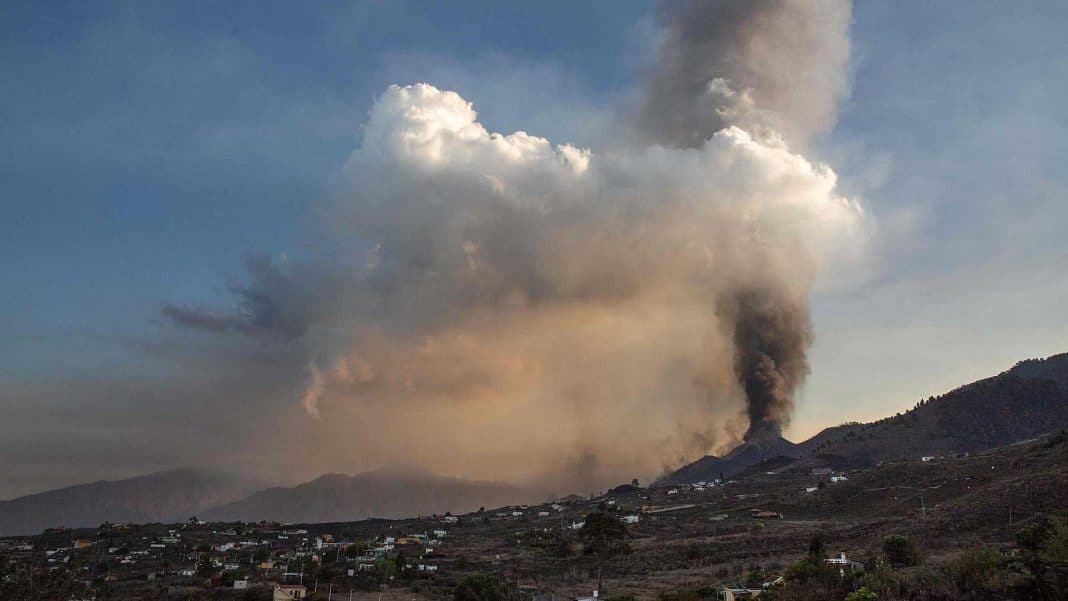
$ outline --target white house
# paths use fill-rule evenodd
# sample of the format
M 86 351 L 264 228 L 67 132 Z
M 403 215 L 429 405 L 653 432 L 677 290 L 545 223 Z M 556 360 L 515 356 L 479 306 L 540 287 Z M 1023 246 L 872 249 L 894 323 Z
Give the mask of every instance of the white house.
M 635 524 L 639 522 L 639 515 L 627 515 L 622 518 L 622 522 L 629 524 Z
M 864 563 L 853 560 L 849 560 L 844 552 L 841 552 L 838 557 L 829 558 L 825 559 L 825 563 L 842 566 L 843 568 L 847 567 L 856 569 L 860 569 L 864 567 Z

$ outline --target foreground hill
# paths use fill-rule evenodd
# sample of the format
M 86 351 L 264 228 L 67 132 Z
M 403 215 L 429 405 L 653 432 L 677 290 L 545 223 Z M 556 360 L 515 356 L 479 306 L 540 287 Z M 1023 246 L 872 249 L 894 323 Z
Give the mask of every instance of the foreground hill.
M 373 517 L 392 518 L 447 512 L 460 513 L 473 511 L 483 506 L 491 507 L 544 501 L 545 495 L 532 490 L 499 483 L 465 480 L 445 477 L 426 472 L 399 472 L 383 470 L 355 475 L 328 474 L 294 487 L 276 487 L 261 491 L 242 499 L 204 512 L 206 518 L 219 521 L 238 520 L 250 521 L 269 520 L 291 523 L 351 521 Z
M 911 410 L 870 423 L 845 424 L 826 429 L 798 446 L 781 439 L 763 444 L 744 443 L 723 457 L 706 456 L 661 478 L 660 484 L 677 484 L 735 476 L 752 467 L 769 461 L 782 468 L 781 457 L 798 459 L 797 467 L 867 467 L 883 461 L 896 461 L 948 454 L 979 451 L 1005 445 L 1068 426 L 1068 357 L 1068 353 L 1042 359 L 1025 360 L 999 375 L 966 385 L 940 396 L 921 401 Z
M 0 535 L 31 534 L 55 526 L 76 527 L 95 526 L 105 522 L 124 523 L 128 522 L 139 523 L 183 520 L 205 509 L 240 498 L 255 489 L 254 483 L 228 475 L 195 470 L 175 470 L 115 481 L 103 481 L 67 487 L 0 502 Z

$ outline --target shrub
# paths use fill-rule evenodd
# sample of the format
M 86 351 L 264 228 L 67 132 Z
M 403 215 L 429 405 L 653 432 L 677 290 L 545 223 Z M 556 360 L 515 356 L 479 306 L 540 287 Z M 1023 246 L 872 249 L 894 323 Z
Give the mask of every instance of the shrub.
M 883 550 L 888 560 L 892 565 L 899 566 L 913 566 L 919 564 L 919 554 L 915 545 L 909 537 L 898 534 L 894 534 L 885 538 L 883 542 Z
M 879 598 L 874 593 L 865 587 L 861 587 L 860 589 L 847 595 L 844 601 L 875 601 Z
M 456 586 L 453 597 L 454 601 L 512 601 L 516 596 L 515 590 L 506 583 L 491 574 L 477 574 L 467 577 Z

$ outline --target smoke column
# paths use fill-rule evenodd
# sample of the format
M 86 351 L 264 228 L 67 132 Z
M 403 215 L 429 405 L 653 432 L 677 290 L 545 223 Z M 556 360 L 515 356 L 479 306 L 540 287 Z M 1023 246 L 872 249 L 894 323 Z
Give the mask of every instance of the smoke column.
M 645 95 L 637 115 L 638 128 L 653 142 L 682 147 L 697 147 L 714 134 L 732 125 L 747 128 L 760 136 L 781 136 L 799 145 L 833 124 L 836 102 L 846 89 L 845 68 L 849 53 L 848 26 L 852 10 L 848 1 L 812 2 L 804 0 L 683 0 L 661 4 L 664 33 L 656 65 L 650 74 Z M 790 293 L 782 283 L 772 280 L 756 286 L 744 284 L 721 291 L 717 306 L 734 343 L 734 371 L 746 395 L 749 426 L 745 440 L 780 436 L 792 413 L 793 396 L 809 371 L 805 352 L 813 340 L 806 293 Z

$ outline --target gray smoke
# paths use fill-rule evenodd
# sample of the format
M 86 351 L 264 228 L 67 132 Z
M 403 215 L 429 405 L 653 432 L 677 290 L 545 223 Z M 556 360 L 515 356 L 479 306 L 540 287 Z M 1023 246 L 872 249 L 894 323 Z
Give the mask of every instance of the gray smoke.
M 848 29 L 851 18 L 851 3 L 847 0 L 679 0 L 661 3 L 660 16 L 664 29 L 658 59 L 649 75 L 645 94 L 638 112 L 638 127 L 653 142 L 682 147 L 697 147 L 721 129 L 734 124 L 759 135 L 764 128 L 780 133 L 790 144 L 799 145 L 834 124 L 836 102 L 847 92 L 847 65 L 850 49 Z

